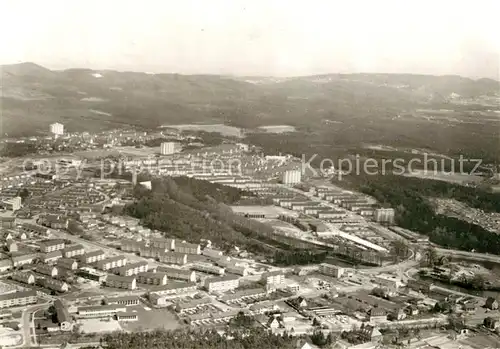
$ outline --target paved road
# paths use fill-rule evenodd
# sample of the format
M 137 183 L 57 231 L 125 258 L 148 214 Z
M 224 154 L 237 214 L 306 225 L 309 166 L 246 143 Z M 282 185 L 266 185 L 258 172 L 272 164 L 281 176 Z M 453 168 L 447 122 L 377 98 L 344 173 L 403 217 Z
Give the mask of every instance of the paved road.
M 37 342 L 36 337 L 34 322 L 34 313 L 39 310 L 47 308 L 51 302 L 49 299 L 47 302 L 40 304 L 33 305 L 28 307 L 23 310 L 21 319 L 20 323 L 22 327 L 21 330 L 22 338 L 22 342 L 20 345 L 11 347 L 12 348 L 28 347 L 36 345 Z

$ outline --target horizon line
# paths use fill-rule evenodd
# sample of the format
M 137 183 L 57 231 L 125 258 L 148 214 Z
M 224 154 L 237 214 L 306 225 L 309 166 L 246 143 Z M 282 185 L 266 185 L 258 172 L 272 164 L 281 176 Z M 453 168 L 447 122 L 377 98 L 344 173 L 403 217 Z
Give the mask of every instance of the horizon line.
M 194 76 L 212 76 L 232 78 L 263 78 L 286 79 L 294 79 L 310 77 L 316 77 L 338 75 L 391 75 L 395 76 L 400 75 L 438 77 L 458 77 L 474 81 L 485 80 L 491 80 L 500 83 L 500 77 L 497 79 L 489 77 L 479 77 L 475 78 L 457 74 L 442 74 L 438 75 L 434 74 L 414 73 L 395 73 L 373 72 L 352 72 L 348 73 L 344 72 L 332 73 L 334 72 L 305 75 L 289 75 L 285 76 L 263 75 L 247 75 L 227 74 L 205 73 L 195 73 L 155 72 L 151 72 L 143 70 L 123 70 L 110 68 L 100 69 L 96 69 L 88 67 L 76 67 L 60 69 L 52 69 L 38 63 L 31 61 L 25 61 L 16 63 L 0 64 L 0 69 L 9 66 L 19 66 L 25 64 L 31 64 L 53 72 L 61 72 L 73 70 L 88 70 L 96 72 L 102 72 L 109 71 L 123 73 L 139 73 L 149 75 L 171 75 Z

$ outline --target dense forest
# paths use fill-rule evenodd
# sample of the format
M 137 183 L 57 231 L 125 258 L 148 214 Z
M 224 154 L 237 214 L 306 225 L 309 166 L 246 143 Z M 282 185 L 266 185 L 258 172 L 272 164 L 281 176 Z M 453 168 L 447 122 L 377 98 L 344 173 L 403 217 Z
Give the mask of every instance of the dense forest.
M 310 336 L 303 338 L 293 337 L 286 333 L 282 336 L 272 334 L 262 329 L 253 328 L 251 329 L 243 329 L 231 332 L 224 336 L 219 334 L 214 330 L 209 330 L 205 332 L 198 331 L 198 332 L 188 330 L 164 331 L 159 330 L 151 332 L 130 333 L 122 332 L 118 332 L 105 335 L 102 341 L 110 349 L 162 349 L 166 348 L 187 349 L 253 349 L 257 348 L 268 349 L 296 349 L 299 340 L 303 342 L 307 340 L 312 343 L 322 347 L 328 347 L 334 340 L 333 336 L 325 336 L 319 331 L 314 333 Z M 227 339 L 229 336 L 231 340 Z M 90 349 L 94 347 L 87 347 Z
M 468 251 L 475 250 L 479 252 L 500 254 L 500 235 L 486 230 L 480 226 L 455 218 L 436 213 L 433 205 L 427 198 L 432 197 L 439 197 L 459 200 L 473 207 L 488 211 L 500 212 L 500 194 L 494 194 L 471 188 L 439 181 L 418 179 L 400 176 L 350 176 L 344 180 L 334 182 L 338 185 L 356 189 L 377 199 L 381 203 L 396 208 L 396 223 L 400 226 L 429 236 L 431 241 L 445 247 L 454 248 Z
M 13 143 L 5 142 L 0 148 L 0 156 L 5 157 L 20 157 L 28 155 L 37 153 L 37 148 L 35 144 L 31 143 Z
M 139 185 L 134 190 L 135 202 L 125 207 L 124 212 L 141 220 L 144 225 L 150 228 L 162 231 L 168 236 L 184 239 L 195 243 L 203 239 L 208 239 L 221 248 L 228 249 L 235 245 L 253 252 L 273 255 L 275 249 L 268 245 L 264 244 L 262 240 L 264 236 L 272 233 L 272 228 L 262 223 L 234 214 L 228 204 L 236 203 L 240 198 L 249 193 L 237 189 L 191 178 L 166 178 L 152 180 L 152 190 L 148 190 Z

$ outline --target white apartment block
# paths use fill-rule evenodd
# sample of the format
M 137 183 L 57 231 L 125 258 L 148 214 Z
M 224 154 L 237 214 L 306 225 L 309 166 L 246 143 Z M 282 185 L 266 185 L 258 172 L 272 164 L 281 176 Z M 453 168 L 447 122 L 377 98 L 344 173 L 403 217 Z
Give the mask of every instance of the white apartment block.
M 166 285 L 167 283 L 167 275 L 166 273 L 156 272 L 157 273 L 151 272 L 142 272 L 137 274 L 137 280 L 138 282 L 143 284 L 158 285 Z
M 275 272 L 270 272 L 262 274 L 262 278 L 266 283 L 268 285 L 280 285 L 284 283 L 285 281 L 285 276 L 283 272 L 279 271 L 273 271 Z
M 62 251 L 62 252 L 65 258 L 72 258 L 77 256 L 84 255 L 85 253 L 84 247 L 80 245 L 72 245 L 65 247 Z
M 147 272 L 148 270 L 148 263 L 145 261 L 139 261 L 141 262 L 130 263 L 116 269 L 116 273 L 120 275 L 121 276 L 129 276 L 136 275 L 140 273 Z
M 175 252 L 179 253 L 192 254 L 201 254 L 201 248 L 199 244 L 183 243 L 176 243 L 175 248 Z
M 127 260 L 126 257 L 122 256 L 115 256 L 117 257 L 112 257 L 98 261 L 96 263 L 96 267 L 99 269 L 104 271 L 121 267 L 127 264 Z
M 239 285 L 239 276 L 228 276 L 209 278 L 206 279 L 204 285 L 208 292 L 225 292 L 236 289 Z
M 126 289 L 131 290 L 135 290 L 136 288 L 136 278 L 132 276 L 109 275 L 106 280 L 105 282 L 106 286 L 110 287 Z
M 331 264 L 326 263 L 322 263 L 319 267 L 319 272 L 325 275 L 330 276 L 337 278 L 341 278 L 345 271 L 345 269 Z
M 45 253 L 54 252 L 52 251 L 62 250 L 65 248 L 65 244 L 63 240 L 45 240 L 40 242 L 40 248 L 41 252 Z

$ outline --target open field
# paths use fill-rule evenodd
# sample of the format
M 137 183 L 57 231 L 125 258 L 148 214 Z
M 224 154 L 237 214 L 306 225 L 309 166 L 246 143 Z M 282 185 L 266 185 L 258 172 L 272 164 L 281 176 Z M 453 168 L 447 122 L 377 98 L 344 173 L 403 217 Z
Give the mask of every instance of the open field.
M 454 173 L 446 173 L 442 171 L 436 171 L 430 170 L 426 171 L 413 169 L 411 172 L 403 174 L 404 176 L 411 177 L 426 179 L 430 179 L 444 181 L 451 183 L 459 184 L 474 183 L 480 183 L 484 178 L 480 176 L 468 174 Z
M 167 128 L 171 128 L 176 129 L 180 131 L 198 131 L 213 132 L 217 132 L 225 136 L 242 137 L 243 133 L 242 129 L 237 127 L 229 126 L 222 124 L 185 124 L 183 125 L 162 125 L 161 127 Z
M 126 330 L 131 331 L 138 331 L 158 329 L 172 330 L 178 328 L 180 325 L 177 318 L 173 313 L 166 309 L 152 309 L 142 305 L 143 306 L 129 307 L 128 311 L 131 311 L 138 314 L 139 320 L 134 322 L 125 322 L 121 323 L 121 327 Z

